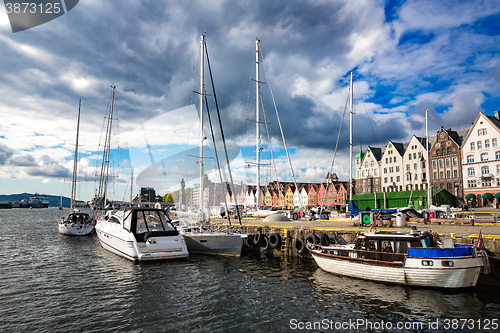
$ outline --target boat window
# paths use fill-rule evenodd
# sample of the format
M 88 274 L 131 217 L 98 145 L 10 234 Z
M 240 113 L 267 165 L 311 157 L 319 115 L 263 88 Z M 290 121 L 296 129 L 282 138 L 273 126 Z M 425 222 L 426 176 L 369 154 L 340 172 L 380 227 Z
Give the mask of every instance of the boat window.
M 410 247 L 410 242 L 406 241 L 397 241 L 396 244 L 396 253 L 401 253 L 405 254 L 411 246 Z
M 120 222 L 116 217 L 112 216 L 108 221 L 108 222 L 120 224 Z
M 175 230 L 167 221 L 165 214 L 161 211 L 143 211 L 137 213 L 137 229 L 136 233 L 140 234 L 145 232 L 166 231 L 171 231 Z
M 433 261 L 431 260 L 422 260 L 421 264 L 423 265 L 421 266 L 433 266 Z
M 145 233 L 149 231 L 146 222 L 146 218 L 144 214 L 143 213 L 145 212 L 138 212 L 137 215 L 137 220 L 136 233 L 138 234 Z
M 394 241 L 383 240 L 381 243 L 382 248 L 382 252 L 391 253 L 395 252 L 394 251 Z
M 363 237 L 363 239 L 358 239 L 355 246 L 355 249 L 366 249 L 366 241 Z
M 368 243 L 368 247 L 369 251 L 377 251 L 377 241 L 375 240 L 369 240 Z
M 431 242 L 429 238 L 430 237 L 426 237 L 422 239 L 421 238 L 421 243 L 422 247 L 426 248 L 427 247 L 432 247 Z
M 454 262 L 452 261 L 442 261 L 441 264 L 442 266 L 447 267 L 452 267 L 454 266 Z

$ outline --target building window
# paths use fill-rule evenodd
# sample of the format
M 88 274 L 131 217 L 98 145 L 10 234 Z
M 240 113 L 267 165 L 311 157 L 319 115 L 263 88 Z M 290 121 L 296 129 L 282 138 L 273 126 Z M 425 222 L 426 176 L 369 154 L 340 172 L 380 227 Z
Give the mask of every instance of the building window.
M 481 169 L 482 175 L 489 174 L 489 166 L 483 166 Z
M 379 181 L 377 177 L 375 180 L 374 178 L 374 184 L 377 185 L 379 184 Z
M 396 157 L 397 156 L 393 157 L 393 161 L 396 162 Z
M 362 172 L 362 177 L 365 177 L 366 174 L 364 169 Z
M 387 165 L 388 163 L 388 158 L 385 158 L 385 161 Z
M 396 179 L 397 182 L 400 182 L 400 176 L 397 176 Z
M 426 167 L 426 163 L 424 160 L 422 163 L 422 168 L 425 169 Z
M 439 156 L 440 155 L 440 151 L 438 148 L 436 151 L 436 156 Z
M 409 171 L 410 171 L 410 164 L 407 164 L 406 166 L 406 170 Z
M 483 179 L 482 182 L 482 187 L 491 187 L 491 179 Z
M 393 181 L 393 177 L 391 175 L 390 180 L 391 184 Z
M 452 171 L 448 170 L 446 172 L 446 178 L 451 178 L 451 172 Z
M 475 168 L 469 168 L 467 169 L 468 171 L 468 176 L 475 176 Z
M 422 154 L 420 151 L 418 154 L 418 158 L 421 158 Z
M 411 181 L 411 173 L 407 173 L 407 181 Z
M 496 151 L 495 154 L 495 159 L 498 160 L 500 159 L 500 151 Z
M 423 173 L 422 176 L 422 180 L 425 181 L 426 181 L 426 173 Z
M 412 154 L 410 152 L 409 156 L 409 160 L 413 159 L 412 158 Z
M 374 176 L 378 176 L 378 169 L 375 169 L 374 172 Z
M 436 180 L 437 178 L 437 172 L 433 172 L 433 179 Z
M 415 174 L 415 180 L 418 180 L 418 174 Z M 418 186 L 418 185 L 417 184 L 417 186 Z
M 453 157 L 452 162 L 453 162 L 453 166 L 457 166 L 457 157 Z
M 371 177 L 371 170 L 368 170 L 367 172 L 367 176 L 370 177 Z
M 389 163 L 392 163 L 392 157 L 389 158 Z
M 387 168 L 384 168 L 384 174 L 388 173 L 387 172 Z
M 399 166 L 396 166 L 396 172 L 399 172 L 400 170 Z
M 484 153 L 480 155 L 481 160 L 482 162 L 484 161 L 488 161 L 488 153 Z
M 490 147 L 490 143 L 489 140 L 485 140 L 485 148 L 489 148 Z
M 497 147 L 497 139 L 495 138 L 493 139 L 492 140 L 492 147 Z
M 448 158 L 446 158 L 446 166 L 449 167 L 450 165 L 450 159 Z
M 384 183 L 385 183 L 389 182 L 387 181 L 387 177 L 384 177 Z
M 498 165 L 497 164 L 496 169 L 497 174 L 500 174 L 500 165 Z
M 475 144 L 476 143 L 472 142 L 470 144 L 470 150 L 475 150 Z
M 473 188 L 477 187 L 477 184 L 475 180 L 468 180 L 468 188 Z
M 451 154 L 451 147 L 448 147 L 447 149 L 447 153 L 450 154 Z
M 366 185 L 366 180 L 363 180 L 362 183 L 364 185 Z
M 413 158 L 416 159 L 416 153 L 413 153 Z
M 365 162 L 364 165 L 365 168 L 369 167 L 368 166 L 368 162 Z
M 485 128 L 481 128 L 483 129 L 479 129 L 478 132 L 478 136 L 485 135 L 487 134 L 487 129 Z
M 467 163 L 474 163 L 474 157 L 473 155 L 469 155 L 468 157 L 467 155 Z
M 375 193 L 378 193 L 379 191 L 378 187 L 377 186 L 374 190 Z
M 477 143 L 477 147 L 478 149 L 482 149 L 482 141 L 478 141 Z
M 417 168 L 417 163 L 414 163 L 414 170 L 418 169 Z
M 434 169 L 438 168 L 437 167 L 437 165 L 436 160 L 433 160 L 432 163 Z
M 394 167 L 389 167 L 389 172 L 392 173 L 394 172 Z
M 439 174 L 440 179 L 444 179 L 444 172 L 442 171 L 440 171 Z
M 445 153 L 445 148 L 443 148 L 442 151 L 442 155 L 446 154 Z
M 443 161 L 441 158 L 439 161 L 439 167 L 442 168 L 443 168 Z
M 459 170 L 455 169 L 453 171 L 453 177 L 456 178 L 458 177 L 458 171 Z

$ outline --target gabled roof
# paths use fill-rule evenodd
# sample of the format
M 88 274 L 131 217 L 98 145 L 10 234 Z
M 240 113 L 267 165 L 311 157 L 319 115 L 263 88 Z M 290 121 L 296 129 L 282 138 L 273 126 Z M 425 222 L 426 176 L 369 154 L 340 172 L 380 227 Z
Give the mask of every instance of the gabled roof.
M 370 147 L 370 145 L 367 149 L 368 151 L 368 148 L 371 152 L 373 156 L 376 160 L 378 163 L 382 157 L 383 152 L 381 148 L 374 147 Z

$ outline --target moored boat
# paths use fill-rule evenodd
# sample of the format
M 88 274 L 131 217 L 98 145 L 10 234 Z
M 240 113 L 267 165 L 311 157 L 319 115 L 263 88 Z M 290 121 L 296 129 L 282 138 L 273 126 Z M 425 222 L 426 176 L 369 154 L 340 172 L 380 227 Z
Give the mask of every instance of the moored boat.
M 89 214 L 82 213 L 78 210 L 74 209 L 75 204 L 77 176 L 78 146 L 79 134 L 80 118 L 81 98 L 79 102 L 76 137 L 73 167 L 72 188 L 71 196 L 70 213 L 59 221 L 58 226 L 59 233 L 72 236 L 82 236 L 90 234 L 94 230 L 94 225 L 92 219 Z M 62 209 L 62 195 L 61 198 L 61 205 L 60 209 Z
M 122 210 L 112 210 L 108 211 L 103 215 L 98 217 L 95 229 L 100 242 L 103 248 L 118 255 L 133 261 L 146 261 L 184 258 L 188 257 L 189 253 L 184 239 L 172 225 L 163 210 L 152 208 L 130 208 Z
M 308 243 L 307 248 L 320 268 L 328 272 L 339 275 L 385 283 L 412 286 L 440 288 L 463 288 L 476 286 L 479 276 L 481 272 L 489 272 L 488 258 L 485 252 L 471 245 L 454 245 L 450 247 L 438 247 L 430 233 L 421 233 L 414 230 L 410 233 L 400 233 L 368 232 L 359 234 L 355 244 L 343 244 L 319 245 Z

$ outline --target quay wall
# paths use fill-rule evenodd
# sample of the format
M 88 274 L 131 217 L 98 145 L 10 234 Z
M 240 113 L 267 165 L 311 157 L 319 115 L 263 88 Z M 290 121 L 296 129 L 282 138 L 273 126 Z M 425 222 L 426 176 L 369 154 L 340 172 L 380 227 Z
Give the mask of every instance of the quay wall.
M 304 249 L 300 254 L 296 248 L 301 248 L 300 240 L 297 245 L 297 239 L 301 240 L 305 247 L 305 240 L 310 234 L 314 235 L 319 239 L 323 233 L 331 237 L 336 236 L 342 236 L 346 242 L 354 242 L 358 233 L 364 231 L 368 231 L 368 228 L 362 228 L 355 226 L 350 222 L 342 226 L 326 226 L 320 221 L 304 221 L 303 225 L 297 221 L 291 223 L 283 222 L 271 224 L 265 222 L 261 220 L 252 219 L 246 220 L 242 223 L 241 232 L 252 235 L 261 235 L 266 236 L 268 240 L 271 235 L 274 240 L 276 238 L 275 234 L 280 236 L 281 244 L 275 248 L 268 246 L 266 249 L 262 239 L 258 239 L 259 244 L 253 244 L 252 240 L 249 245 L 245 246 L 247 250 L 258 251 L 262 251 L 276 255 L 293 256 L 309 256 L 308 250 Z M 455 243 L 462 244 L 474 244 L 478 236 L 481 226 L 468 226 L 468 229 L 457 229 L 452 226 L 444 226 L 426 225 L 425 228 L 418 227 L 420 231 L 428 230 L 437 232 L 443 237 L 451 237 L 455 238 Z M 483 227 L 482 235 L 484 247 L 494 253 L 500 254 L 500 225 L 493 228 L 491 224 Z M 212 219 L 211 224 L 217 228 L 226 229 L 228 226 L 227 220 L 219 219 Z M 409 231 L 409 228 L 378 228 L 379 231 Z M 237 221 L 232 221 L 232 230 L 241 230 Z M 493 234 L 488 234 L 489 230 Z M 254 238 L 263 238 L 258 236 Z

